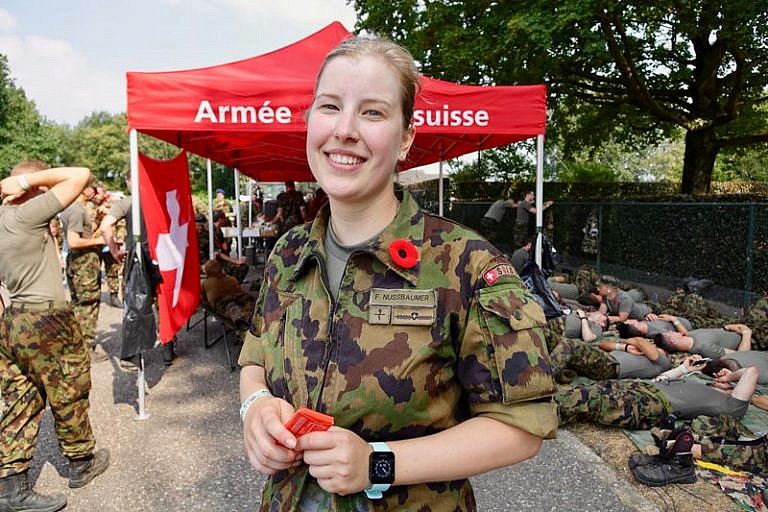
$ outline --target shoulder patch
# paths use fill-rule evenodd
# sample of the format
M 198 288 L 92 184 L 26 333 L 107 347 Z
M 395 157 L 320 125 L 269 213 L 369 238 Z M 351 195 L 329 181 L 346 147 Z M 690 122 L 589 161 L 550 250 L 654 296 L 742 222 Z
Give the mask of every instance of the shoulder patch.
M 487 271 L 483 274 L 483 278 L 487 285 L 491 285 L 495 282 L 500 278 L 504 276 L 511 275 L 516 275 L 516 271 L 514 269 L 511 264 L 506 263 L 502 263 L 504 264 L 499 264 Z

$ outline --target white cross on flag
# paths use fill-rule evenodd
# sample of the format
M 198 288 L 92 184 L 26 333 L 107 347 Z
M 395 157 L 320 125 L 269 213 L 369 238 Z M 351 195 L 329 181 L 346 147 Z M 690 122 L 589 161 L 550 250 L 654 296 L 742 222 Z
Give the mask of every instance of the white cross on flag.
M 158 305 L 161 343 L 165 343 L 171 340 L 197 308 L 200 300 L 200 277 L 197 236 L 194 227 L 194 212 L 192 204 L 186 152 L 169 161 L 158 161 L 140 153 L 139 160 L 139 178 L 141 205 L 147 232 L 147 238 L 151 256 L 158 264 L 163 280 L 158 289 Z

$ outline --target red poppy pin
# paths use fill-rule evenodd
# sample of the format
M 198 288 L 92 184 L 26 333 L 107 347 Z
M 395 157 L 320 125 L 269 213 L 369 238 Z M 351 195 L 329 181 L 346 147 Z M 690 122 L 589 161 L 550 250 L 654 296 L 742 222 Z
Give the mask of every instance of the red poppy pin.
M 405 269 L 409 269 L 413 267 L 417 264 L 419 255 L 417 249 L 409 240 L 399 239 L 392 242 L 389 246 L 389 254 L 395 264 Z

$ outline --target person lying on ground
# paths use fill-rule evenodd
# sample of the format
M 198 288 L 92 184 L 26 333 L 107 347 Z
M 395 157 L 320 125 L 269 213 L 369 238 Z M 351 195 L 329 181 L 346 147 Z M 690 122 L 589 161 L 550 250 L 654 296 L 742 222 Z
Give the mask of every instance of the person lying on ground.
M 596 344 L 584 343 L 576 340 L 562 339 L 552 351 L 551 356 L 553 372 L 559 382 L 564 383 L 571 382 L 578 374 L 595 380 L 634 378 L 652 378 L 671 368 L 671 363 L 665 352 L 646 339 L 641 337 L 624 340 L 613 337 L 605 337 Z
M 636 380 L 613 379 L 566 387 L 560 386 L 554 398 L 558 407 L 560 427 L 585 421 L 600 425 L 638 430 L 646 430 L 657 425 L 667 416 L 674 413 L 678 419 L 690 419 L 700 415 L 712 416 L 723 415 L 741 418 L 746 412 L 757 385 L 758 370 L 754 367 L 744 368 L 734 372 L 721 371 L 716 375 L 713 386 L 679 378 L 689 373 L 701 370 L 706 363 L 697 354 L 688 357 L 680 367 L 665 372 L 665 379 L 651 382 Z
M 651 339 L 655 337 L 658 333 L 676 331 L 686 335 L 692 328 L 691 324 L 687 319 L 664 313 L 664 314 L 657 315 L 652 313 L 648 315 L 646 320 L 638 320 L 630 318 L 621 323 L 617 326 L 619 336 L 623 338 L 630 338 L 639 336 Z
M 743 324 L 727 324 L 721 328 L 694 329 L 685 334 L 677 331 L 659 333 L 654 338 L 655 344 L 668 352 L 688 352 L 712 359 L 717 359 L 728 353 L 747 351 L 751 350 L 751 338 L 752 332 L 750 328 Z
M 759 373 L 758 380 L 758 384 L 768 384 L 768 352 L 749 350 L 751 351 L 733 352 L 729 353 L 716 360 L 709 363 L 701 372 L 707 375 L 712 375 L 724 368 L 730 371 L 736 371 L 741 368 L 749 367 L 753 367 L 757 368 Z
M 243 291 L 237 279 L 225 273 L 220 262 L 216 259 L 211 259 L 204 265 L 205 277 L 201 283 L 201 288 L 204 294 L 206 302 L 210 305 L 217 315 L 228 320 L 241 331 L 249 327 L 248 319 L 254 310 L 255 298 L 250 294 Z
M 571 310 L 565 316 L 565 337 L 572 339 L 580 339 L 587 342 L 593 341 L 603 334 L 603 332 L 607 327 L 607 317 L 598 311 L 587 312 L 580 308 Z
M 691 293 L 687 293 L 682 289 L 677 289 L 661 306 L 661 310 L 669 314 L 688 319 L 694 329 L 709 328 L 716 328 L 729 322 L 700 295 Z
M 219 260 L 223 269 L 227 274 L 236 278 L 239 283 L 243 282 L 247 276 L 249 269 L 245 257 L 233 258 L 229 255 L 231 247 L 228 241 L 224 236 L 222 228 L 226 226 L 228 221 L 223 211 L 218 210 L 213 212 L 214 232 L 214 257 Z
M 604 282 L 597 285 L 597 292 L 600 302 L 600 311 L 608 315 L 609 324 L 623 322 L 630 318 L 640 320 L 645 320 L 653 311 L 650 306 L 642 302 L 636 302 L 629 292 L 620 289 L 613 285 Z

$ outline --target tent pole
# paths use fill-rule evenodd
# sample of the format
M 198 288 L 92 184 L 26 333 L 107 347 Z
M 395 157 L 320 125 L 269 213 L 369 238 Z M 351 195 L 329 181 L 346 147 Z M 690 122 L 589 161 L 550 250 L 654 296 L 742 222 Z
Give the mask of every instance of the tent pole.
M 140 204 L 139 191 L 138 160 L 138 137 L 136 129 L 132 129 L 129 134 L 130 158 L 131 192 L 132 235 L 134 242 L 134 247 L 141 258 L 141 242 Z M 150 417 L 146 412 L 145 384 L 144 354 L 142 350 L 139 354 L 139 370 L 137 376 L 138 406 L 139 410 L 135 420 L 145 420 Z
M 248 182 L 247 193 L 249 198 L 248 205 L 248 227 L 252 226 L 253 222 L 253 180 L 249 178 Z
M 439 162 L 439 173 L 438 196 L 439 204 L 438 213 L 441 217 L 444 215 L 443 206 L 444 193 L 443 180 L 443 158 L 441 153 L 441 158 Z
M 213 225 L 212 186 L 212 173 L 211 160 L 207 158 L 207 182 L 208 204 L 208 219 L 209 241 L 209 259 L 213 259 L 214 255 L 214 232 Z
M 234 170 L 234 185 L 235 193 L 234 210 L 236 218 L 237 238 L 237 254 L 238 258 L 242 258 L 242 230 L 240 212 L 240 175 L 239 171 L 236 167 Z
M 536 141 L 536 153 L 537 157 L 536 168 L 536 190 L 535 194 L 536 210 L 536 236 L 535 259 L 538 266 L 541 267 L 541 262 L 542 240 L 540 235 L 543 231 L 543 166 L 544 162 L 543 155 L 543 151 L 544 135 L 538 134 Z

